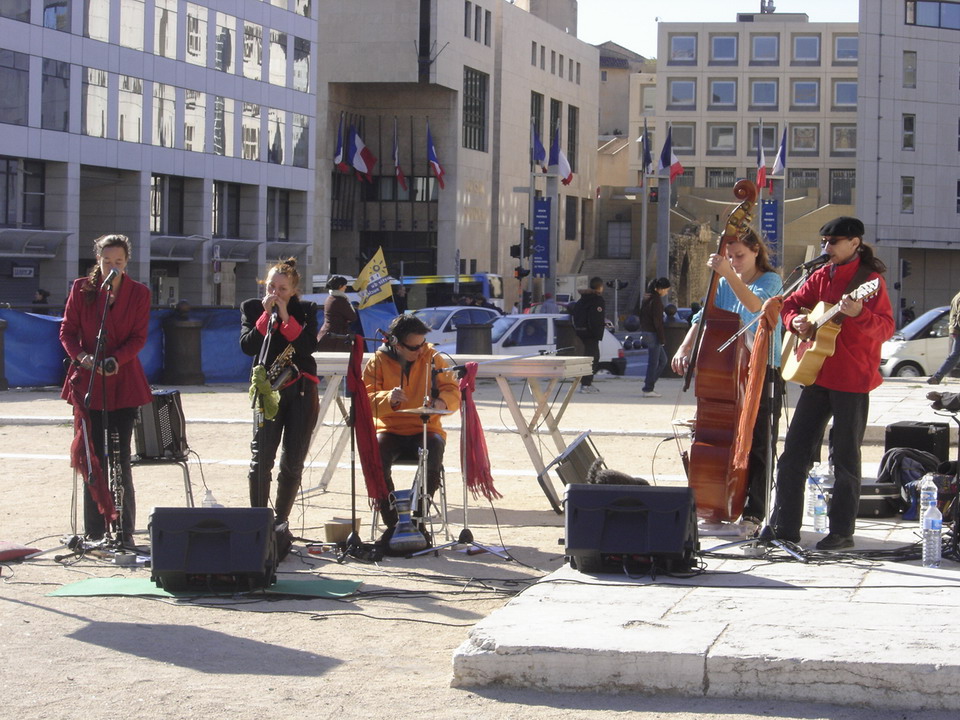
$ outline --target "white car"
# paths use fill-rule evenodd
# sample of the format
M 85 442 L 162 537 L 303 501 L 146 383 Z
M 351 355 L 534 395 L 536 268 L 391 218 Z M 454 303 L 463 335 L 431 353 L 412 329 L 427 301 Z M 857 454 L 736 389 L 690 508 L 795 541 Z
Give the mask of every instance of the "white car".
M 918 377 L 931 375 L 941 366 L 949 353 L 950 341 L 948 325 L 950 306 L 941 306 L 927 311 L 894 333 L 891 339 L 882 344 L 880 372 L 884 377 Z
M 557 323 L 569 324 L 570 316 L 565 313 L 539 313 L 537 314 L 517 314 L 502 316 L 495 320 L 491 331 L 492 355 L 525 355 L 537 353 L 541 351 L 555 352 L 557 348 Z M 622 343 L 606 328 L 600 344 L 600 370 L 606 370 L 615 375 L 624 375 L 626 370 L 626 360 Z M 438 352 L 454 354 L 456 349 L 455 343 L 444 345 L 437 345 Z
M 494 309 L 475 306 L 465 306 L 455 305 L 424 308 L 411 312 L 428 326 L 430 330 L 426 336 L 426 340 L 435 345 L 456 343 L 457 335 L 457 326 L 465 324 L 479 324 L 490 323 L 502 316 L 500 312 Z

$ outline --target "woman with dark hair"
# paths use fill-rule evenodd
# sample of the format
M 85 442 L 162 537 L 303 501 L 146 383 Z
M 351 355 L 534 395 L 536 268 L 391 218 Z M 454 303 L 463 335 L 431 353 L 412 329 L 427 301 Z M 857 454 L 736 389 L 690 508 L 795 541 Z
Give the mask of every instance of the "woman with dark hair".
M 334 275 L 327 281 L 327 287 L 329 294 L 324 304 L 324 320 L 317 339 L 317 351 L 349 352 L 352 344 L 351 324 L 357 319 L 357 314 L 345 292 L 348 282 L 346 278 L 340 275 Z
M 761 311 L 764 301 L 782 292 L 782 281 L 771 265 L 766 244 L 752 229 L 748 229 L 736 242 L 726 244 L 724 254 L 712 254 L 706 264 L 720 275 L 715 302 L 717 308 L 737 313 L 744 325 L 749 325 Z M 742 514 L 744 519 L 758 525 L 766 516 L 767 477 L 768 473 L 767 455 L 768 445 L 774 443 L 770 456 L 775 457 L 784 388 L 783 380 L 779 372 L 782 328 L 779 319 L 777 327 L 771 335 L 772 362 L 768 364 L 753 433 L 752 447 L 748 463 L 748 487 L 746 500 Z M 672 361 L 672 367 L 677 374 L 685 375 L 697 335 L 701 312 L 692 318 L 692 325 Z M 756 322 L 744 335 L 747 348 L 752 351 L 757 327 Z M 766 389 L 771 382 L 774 387 L 773 399 L 768 396 Z
M 242 322 L 240 344 L 242 351 L 269 370 L 275 363 L 289 367 L 294 371 L 279 388 L 279 405 L 276 415 L 259 423 L 251 445 L 252 458 L 248 476 L 251 507 L 267 507 L 270 499 L 271 475 L 277 451 L 283 441 L 274 507 L 278 529 L 284 530 L 285 539 L 292 540 L 285 527 L 300 487 L 305 460 L 313 430 L 317 422 L 319 405 L 315 359 L 312 355 L 317 345 L 317 307 L 315 303 L 303 301 L 298 296 L 300 280 L 294 257 L 273 265 L 268 272 L 264 297 L 248 299 L 241 304 Z M 278 359 L 290 346 L 293 352 L 286 361 Z M 265 356 L 261 352 L 264 342 L 269 342 Z
M 894 332 L 893 312 L 882 275 L 886 268 L 863 239 L 865 228 L 858 218 L 842 216 L 827 223 L 820 229 L 823 252 L 829 256 L 829 262 L 811 274 L 805 283 L 785 300 L 781 315 L 786 328 L 806 340 L 814 328 L 804 308 L 814 308 L 821 301 L 838 307 L 843 320 L 834 353 L 825 359 L 813 383 L 802 388 L 778 465 L 776 503 L 770 523 L 777 538 L 799 542 L 802 522 L 805 480 L 820 446 L 827 423 L 832 417 L 831 452 L 835 481 L 829 511 L 829 534 L 817 543 L 817 549 L 831 551 L 852 547 L 861 489 L 861 448 L 869 410 L 869 393 L 883 382 L 879 371 L 881 346 Z M 858 286 L 876 278 L 879 292 L 866 299 L 854 299 L 851 295 Z
M 103 235 L 94 242 L 96 261 L 88 276 L 75 280 L 68 297 L 60 330 L 60 341 L 72 363 L 68 372 L 61 396 L 74 406 L 75 415 L 85 415 L 84 397 L 89 387 L 92 391 L 89 404 L 89 439 L 105 480 L 109 481 L 108 468 L 120 473 L 120 540 L 124 546 L 132 546 L 135 529 L 135 496 L 132 476 L 130 443 L 138 407 L 152 402 L 152 394 L 138 356 L 147 339 L 150 305 L 150 289 L 128 276 L 125 271 L 131 254 L 130 240 L 122 234 Z M 102 539 L 107 530 L 107 522 L 91 491 L 81 439 L 76 440 L 72 458 L 74 467 L 84 469 L 84 526 L 87 539 L 94 541 Z M 105 346 L 96 368 L 96 378 L 90 383 L 101 320 L 107 305 Z M 104 441 L 105 427 L 115 445 L 110 462 Z
M 647 359 L 647 369 L 642 390 L 643 397 L 662 397 L 655 390 L 655 385 L 669 361 L 665 349 L 664 308 L 662 300 L 669 292 L 670 282 L 665 276 L 650 281 L 637 311 L 641 335 L 648 352 Z

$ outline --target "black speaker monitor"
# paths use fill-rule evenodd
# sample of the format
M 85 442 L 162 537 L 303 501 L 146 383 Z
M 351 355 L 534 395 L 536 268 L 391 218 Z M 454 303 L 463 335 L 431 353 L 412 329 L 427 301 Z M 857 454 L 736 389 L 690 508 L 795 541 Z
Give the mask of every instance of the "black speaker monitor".
M 244 590 L 268 587 L 276 581 L 277 552 L 273 510 L 269 508 L 204 508 L 157 507 L 152 511 L 149 527 L 151 546 L 151 578 L 158 586 L 170 591 L 196 588 L 231 589 Z
M 650 564 L 667 571 L 689 570 L 693 565 L 699 548 L 695 502 L 690 487 L 656 487 L 652 486 L 571 484 L 566 487 L 565 551 L 573 567 L 585 572 L 622 572 L 626 564 Z

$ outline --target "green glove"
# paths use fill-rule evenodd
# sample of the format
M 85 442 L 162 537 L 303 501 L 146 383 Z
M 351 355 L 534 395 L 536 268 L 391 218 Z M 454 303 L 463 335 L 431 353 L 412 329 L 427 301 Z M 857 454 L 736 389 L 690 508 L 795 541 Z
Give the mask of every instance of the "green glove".
M 253 368 L 251 375 L 251 386 L 248 394 L 252 402 L 258 393 L 262 413 L 265 419 L 272 420 L 278 413 L 280 397 L 279 392 L 272 389 L 270 381 L 267 378 L 266 368 L 262 365 L 258 365 Z

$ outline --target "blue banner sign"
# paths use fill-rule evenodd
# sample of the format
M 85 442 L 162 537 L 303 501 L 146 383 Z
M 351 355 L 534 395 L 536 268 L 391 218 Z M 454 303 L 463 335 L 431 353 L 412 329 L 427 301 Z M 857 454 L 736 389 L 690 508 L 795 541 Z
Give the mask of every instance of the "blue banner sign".
M 550 220 L 551 198 L 537 197 L 534 201 L 533 242 L 533 250 L 531 262 L 531 268 L 533 277 L 551 277 L 550 254 Z
M 778 210 L 778 202 L 774 199 L 768 199 L 761 202 L 761 230 L 768 246 L 771 263 L 774 267 L 780 266 L 780 245 L 779 228 L 777 220 Z

